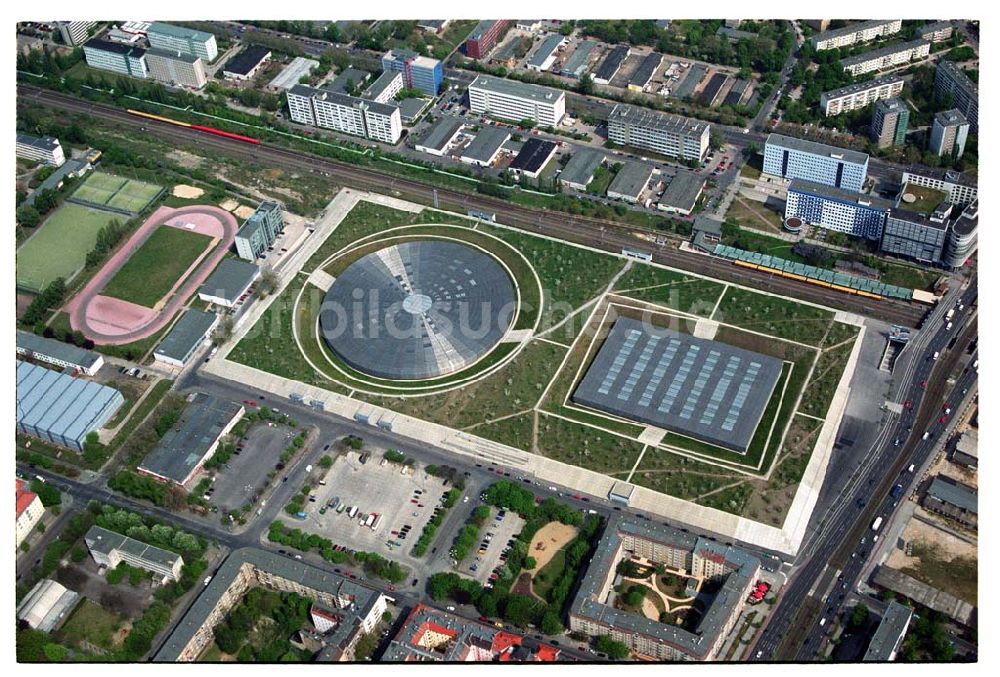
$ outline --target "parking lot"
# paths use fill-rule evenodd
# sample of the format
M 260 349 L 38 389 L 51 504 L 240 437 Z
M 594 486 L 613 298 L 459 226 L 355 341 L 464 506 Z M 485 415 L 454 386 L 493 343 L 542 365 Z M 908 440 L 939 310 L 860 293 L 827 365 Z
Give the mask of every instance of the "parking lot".
M 494 569 L 503 564 L 506 559 L 505 551 L 512 545 L 514 536 L 519 533 L 524 524 L 524 520 L 516 513 L 509 511 L 501 511 L 496 508 L 491 508 L 490 519 L 482 530 L 480 542 L 476 544 L 473 554 L 466 561 L 461 564 L 461 573 L 475 578 L 478 582 L 486 584 L 493 574 Z
M 274 470 L 284 449 L 288 446 L 295 433 L 291 427 L 261 422 L 251 427 L 243 444 L 243 449 L 236 449 L 226 465 L 216 469 L 216 479 L 211 488 L 212 492 L 209 498 L 211 504 L 218 507 L 221 512 L 238 509 L 252 498 L 256 492 L 264 490 L 269 472 Z
M 384 461 L 380 452 L 371 452 L 366 464 L 360 463 L 361 454 L 353 451 L 339 457 L 315 489 L 313 496 L 304 506 L 306 526 L 299 520 L 282 515 L 286 522 L 330 538 L 333 542 L 351 548 L 398 558 L 409 553 L 446 492 L 450 489 L 442 479 L 428 475 L 419 468 L 411 474 L 401 474 L 405 466 Z M 374 512 L 381 517 L 376 529 L 359 525 L 359 519 Z M 352 507 L 358 509 L 353 520 L 348 516 Z

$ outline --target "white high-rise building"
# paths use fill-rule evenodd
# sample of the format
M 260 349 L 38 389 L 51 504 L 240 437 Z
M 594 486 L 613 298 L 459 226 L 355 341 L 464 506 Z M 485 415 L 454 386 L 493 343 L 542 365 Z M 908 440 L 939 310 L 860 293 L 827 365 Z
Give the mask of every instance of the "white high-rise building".
M 556 126 L 565 115 L 565 93 L 554 89 L 491 76 L 480 75 L 469 85 L 470 109 L 477 115 L 487 114 L 497 118 L 518 122 L 522 120 L 530 120 L 541 126 Z
M 398 143 L 402 133 L 401 115 L 398 107 L 297 84 L 286 93 L 291 117 L 293 121 L 391 144 Z
M 608 117 L 608 136 L 609 140 L 620 145 L 649 150 L 665 155 L 687 160 L 702 161 L 708 151 L 710 140 L 710 125 L 693 119 L 658 113 L 642 108 L 617 103 Z
M 153 22 L 147 30 L 147 37 L 152 48 L 193 55 L 202 58 L 205 63 L 213 62 L 218 54 L 216 39 L 213 34 L 206 32 L 160 22 Z
M 64 152 L 58 139 L 49 136 L 39 137 L 18 133 L 16 137 L 16 156 L 58 167 L 65 162 Z

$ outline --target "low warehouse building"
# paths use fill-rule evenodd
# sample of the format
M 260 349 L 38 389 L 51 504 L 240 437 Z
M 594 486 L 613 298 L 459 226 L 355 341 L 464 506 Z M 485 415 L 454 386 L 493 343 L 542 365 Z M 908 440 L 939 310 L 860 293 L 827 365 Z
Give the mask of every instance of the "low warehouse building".
M 260 276 L 261 272 L 258 266 L 253 263 L 237 259 L 224 259 L 203 284 L 198 293 L 201 300 L 227 308 L 232 308 L 249 290 L 251 286 Z
M 608 187 L 607 192 L 607 198 L 618 199 L 633 203 L 639 202 L 642 194 L 645 190 L 653 174 L 654 166 L 641 162 L 630 161 L 625 163 L 618 172 Z
M 17 618 L 27 623 L 31 628 L 45 632 L 53 632 L 67 618 L 79 599 L 79 594 L 66 588 L 58 582 L 46 578 L 41 580 L 31 589 L 18 606 L 16 612 Z
M 446 153 L 448 148 L 462 129 L 463 125 L 461 120 L 448 116 L 441 116 L 419 142 L 415 146 L 415 150 L 440 157 Z
M 154 359 L 161 362 L 177 367 L 183 367 L 218 323 L 219 318 L 216 314 L 191 308 L 184 313 L 171 330 L 160 343 L 154 351 Z
M 586 148 L 575 152 L 565 166 L 559 178 L 563 185 L 573 189 L 583 191 L 592 181 L 597 170 L 605 160 L 605 155 L 602 151 Z
M 706 179 L 698 174 L 687 170 L 678 170 L 677 174 L 671 179 L 657 205 L 658 209 L 668 212 L 689 216 L 694 210 L 698 200 L 703 193 L 706 183 Z
M 38 336 L 32 333 L 18 330 L 16 336 L 16 351 L 18 355 L 44 362 L 63 368 L 68 368 L 76 370 L 88 376 L 93 376 L 104 364 L 103 356 L 95 352 L 83 349 L 73 345 L 59 341 Z
M 239 80 L 249 80 L 255 76 L 271 56 L 270 49 L 257 45 L 250 45 L 227 63 L 223 70 L 223 76 L 228 79 Z
M 16 359 L 17 384 L 16 389 L 17 406 L 16 411 L 18 431 L 46 441 L 82 452 L 87 435 L 103 426 L 124 403 L 124 396 L 116 389 L 25 362 Z
M 556 152 L 557 147 L 555 143 L 531 137 L 524 145 L 514 160 L 508 168 L 517 174 L 522 174 L 530 178 L 537 178 Z
M 503 146 L 511 137 L 510 132 L 503 128 L 488 126 L 484 126 L 477 132 L 475 137 L 462 153 L 460 160 L 465 163 L 488 167 L 492 165 Z
M 245 410 L 242 405 L 202 393 L 197 393 L 189 401 L 177 422 L 147 455 L 136 469 L 141 473 L 183 486 L 189 482 L 214 453 L 223 437 L 228 434 L 243 415 Z

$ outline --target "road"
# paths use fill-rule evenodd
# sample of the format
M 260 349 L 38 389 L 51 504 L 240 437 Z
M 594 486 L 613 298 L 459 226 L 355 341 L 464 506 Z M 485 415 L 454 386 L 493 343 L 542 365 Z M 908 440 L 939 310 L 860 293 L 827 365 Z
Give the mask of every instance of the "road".
M 411 179 L 393 176 L 380 171 L 265 144 L 258 147 L 219 137 L 205 135 L 185 128 L 134 117 L 120 109 L 23 84 L 19 86 L 19 98 L 38 104 L 86 114 L 130 128 L 139 128 L 163 138 L 182 143 L 195 139 L 203 152 L 216 152 L 258 164 L 265 160 L 276 166 L 326 175 L 344 186 L 394 195 L 431 205 L 436 194 L 440 208 L 463 213 L 470 208 L 496 212 L 504 224 L 523 230 L 616 253 L 624 249 L 638 249 L 650 252 L 654 262 L 769 292 L 796 297 L 824 305 L 912 327 L 917 325 L 925 314 L 925 308 L 911 302 L 886 299 L 862 299 L 827 290 L 812 284 L 776 277 L 764 272 L 739 268 L 724 260 L 668 247 L 666 243 L 656 245 L 646 239 L 656 234 L 643 232 L 638 227 L 590 217 L 568 215 L 537 208 L 525 207 L 497 198 L 435 186 Z
M 883 435 L 846 497 L 832 507 L 817 541 L 804 547 L 795 571 L 767 625 L 752 648 L 750 660 L 813 660 L 826 631 L 817 622 L 820 615 L 829 619 L 837 610 L 845 592 L 852 587 L 863 569 L 869 554 L 868 529 L 876 517 L 889 518 L 899 502 L 888 495 L 895 483 L 902 483 L 906 494 L 915 477 L 906 470 L 910 464 L 921 464 L 936 446 L 948 426 L 938 421 L 942 401 L 957 402 L 954 394 L 968 388 L 978 375 L 967 370 L 950 389 L 946 381 L 964 349 L 976 334 L 976 319 L 952 330 L 963 334 L 955 349 L 946 352 L 945 348 L 955 334 L 946 330 L 942 317 L 946 309 L 943 305 L 929 318 L 927 336 L 917 350 L 909 372 L 901 382 L 897 402 L 912 401 L 913 409 L 904 408 L 893 424 L 886 425 Z M 965 317 L 972 313 L 978 290 L 975 278 L 962 296 Z M 840 583 L 840 598 L 825 607 L 823 597 L 836 583 Z M 936 362 L 932 357 L 935 351 L 943 354 Z M 844 580 L 835 580 L 841 570 Z

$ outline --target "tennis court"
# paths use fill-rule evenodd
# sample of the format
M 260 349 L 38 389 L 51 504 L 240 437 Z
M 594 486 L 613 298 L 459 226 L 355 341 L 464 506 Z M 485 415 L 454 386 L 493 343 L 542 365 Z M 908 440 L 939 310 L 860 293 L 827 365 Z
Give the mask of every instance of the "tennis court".
M 34 235 L 27 240 L 16 253 L 16 286 L 33 291 L 40 291 L 57 277 L 67 278 L 84 265 L 87 254 L 94 248 L 99 230 L 113 220 L 123 221 L 123 216 L 104 211 L 70 203 L 66 203 L 49 216 Z
M 100 207 L 106 207 L 123 210 L 133 213 L 137 213 L 143 210 L 162 190 L 161 186 L 101 172 L 92 172 L 78 189 L 74 192 L 72 197 L 76 200 Z

